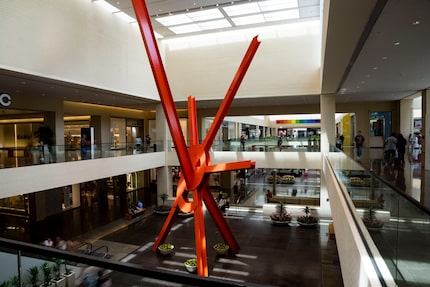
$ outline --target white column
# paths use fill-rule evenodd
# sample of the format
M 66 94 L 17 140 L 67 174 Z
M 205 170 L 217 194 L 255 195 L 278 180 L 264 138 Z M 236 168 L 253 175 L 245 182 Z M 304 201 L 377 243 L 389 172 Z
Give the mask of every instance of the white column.
M 336 110 L 335 105 L 335 94 L 330 94 L 328 95 L 321 95 L 320 98 L 321 129 L 321 141 L 320 145 L 321 152 L 321 156 L 329 152 L 330 145 L 335 145 L 336 132 L 335 119 L 335 114 Z M 319 212 L 321 216 L 330 216 L 330 205 L 328 199 L 329 198 L 328 194 L 327 185 L 325 181 L 325 177 L 321 175 L 320 190 L 320 208 Z
M 413 107 L 412 108 L 413 100 L 414 99 L 402 99 L 404 100 L 400 100 L 400 128 L 399 133 L 403 134 L 403 135 L 407 140 L 409 135 L 413 132 L 413 123 L 412 119 L 413 117 L 412 113 Z
M 325 153 L 329 151 L 330 144 L 334 146 L 336 137 L 335 131 L 336 129 L 335 124 L 335 111 L 336 113 L 335 104 L 335 97 L 334 93 L 329 95 L 321 95 L 320 98 L 321 127 L 321 154 Z
M 429 124 L 430 116 L 430 90 L 428 89 L 427 89 L 422 91 L 422 120 L 423 124 L 422 133 L 423 138 L 422 145 L 421 154 L 422 152 L 422 165 L 425 170 L 429 170 L 430 168 L 430 151 L 429 149 L 430 145 L 426 143 L 430 138 L 430 122 Z
M 156 137 L 155 142 L 162 145 L 162 149 L 166 155 L 168 151 L 169 142 L 171 142 L 171 137 L 164 112 L 161 103 L 156 108 Z M 157 195 L 158 204 L 161 205 L 162 201 L 159 196 L 165 193 L 169 195 L 169 197 L 173 197 L 172 180 L 171 172 L 169 166 L 165 166 L 163 167 L 157 168 L 157 189 L 158 197 Z

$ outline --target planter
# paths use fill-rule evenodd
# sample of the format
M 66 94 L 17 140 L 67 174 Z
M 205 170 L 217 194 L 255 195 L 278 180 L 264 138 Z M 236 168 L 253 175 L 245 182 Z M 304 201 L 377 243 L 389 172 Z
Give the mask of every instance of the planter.
M 66 287 L 66 278 L 62 277 L 58 279 L 58 280 L 54 278 L 52 281 L 54 284 L 55 282 L 55 286 L 58 287 Z
M 197 271 L 197 259 L 189 259 L 184 262 L 184 265 L 187 271 L 191 273 L 196 273 Z
M 379 230 L 383 227 L 384 223 L 383 221 L 375 218 L 363 217 L 362 220 L 367 229 L 374 230 Z
M 306 228 L 312 228 L 317 226 L 318 224 L 318 222 L 309 222 L 311 223 L 303 222 L 298 222 L 299 225 Z
M 163 255 L 171 255 L 169 254 L 173 253 L 174 247 L 174 245 L 170 243 L 164 243 L 166 244 L 162 244 L 158 246 L 158 248 L 159 252 Z
M 216 243 L 213 247 L 213 248 L 218 255 L 224 255 L 228 253 L 229 249 L 229 245 L 224 243 Z
M 191 212 L 185 212 L 179 211 L 178 213 L 178 217 L 184 217 L 184 218 L 193 216 L 194 214 Z
M 284 226 L 288 226 L 291 221 L 292 220 L 275 220 L 271 219 L 271 223 L 274 225 Z
M 73 271 L 69 271 L 71 272 L 65 273 L 62 275 L 64 276 L 66 283 L 66 287 L 74 287 L 75 285 L 75 272 Z
M 171 207 L 169 206 L 162 205 L 164 206 L 159 206 L 155 208 L 154 209 L 154 213 L 160 215 L 166 215 L 170 213 Z

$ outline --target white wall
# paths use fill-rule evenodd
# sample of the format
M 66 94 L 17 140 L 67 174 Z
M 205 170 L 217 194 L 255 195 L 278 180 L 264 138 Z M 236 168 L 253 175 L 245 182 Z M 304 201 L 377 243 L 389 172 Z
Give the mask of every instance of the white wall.
M 74 184 L 91 180 L 129 173 L 141 170 L 146 170 L 160 167 L 165 165 L 165 157 L 164 152 L 157 152 L 155 153 L 148 153 L 135 155 L 88 160 L 51 164 L 31 166 L 15 168 L 2 169 L 0 173 L 0 180 L 3 184 L 1 189 L 0 198 L 6 198 L 11 196 L 40 191 Z
M 158 100 L 158 95 L 140 33 L 137 24 L 130 24 L 119 16 L 108 12 L 93 1 L 46 0 L 42 1 L 20 0 L 1 0 L 0 6 L 0 68 L 38 75 L 46 77 L 105 89 Z
M 242 30 L 211 35 L 198 36 L 181 39 L 166 40 L 162 42 L 166 52 L 166 70 L 174 97 L 178 100 L 186 100 L 187 96 L 194 95 L 198 100 L 207 99 L 218 99 L 224 96 L 253 37 L 257 35 L 261 43 L 258 49 L 239 90 L 236 98 L 249 97 L 320 94 L 320 56 L 321 51 L 319 22 L 315 21 L 279 26 L 279 30 L 273 27 L 269 30 L 262 29 Z

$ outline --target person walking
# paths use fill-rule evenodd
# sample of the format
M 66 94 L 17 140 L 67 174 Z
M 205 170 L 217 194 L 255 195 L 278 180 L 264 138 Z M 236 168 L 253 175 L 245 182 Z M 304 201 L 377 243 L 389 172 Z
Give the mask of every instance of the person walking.
M 401 167 L 404 166 L 405 162 L 404 158 L 406 150 L 407 141 L 401 133 L 399 133 L 397 137 L 397 165 Z
M 241 146 L 241 150 L 244 151 L 245 151 L 246 136 L 243 134 L 242 133 L 240 140 Z
M 384 146 L 384 152 L 385 162 L 389 164 L 393 164 L 397 156 L 396 154 L 397 152 L 397 144 L 398 142 L 395 131 L 390 136 L 385 139 Z
M 359 161 L 362 156 L 362 150 L 365 139 L 361 132 L 361 130 L 359 130 L 357 135 L 356 135 L 354 139 L 356 150 L 357 161 L 358 159 Z

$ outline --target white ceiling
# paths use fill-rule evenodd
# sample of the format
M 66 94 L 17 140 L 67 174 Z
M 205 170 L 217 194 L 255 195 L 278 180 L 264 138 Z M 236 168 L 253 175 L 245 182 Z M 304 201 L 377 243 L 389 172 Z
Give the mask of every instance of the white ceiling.
M 387 101 L 400 100 L 430 86 L 430 38 L 428 34 L 430 30 L 430 1 L 424 0 L 403 1 L 399 0 L 384 1 L 368 0 L 330 0 L 329 5 L 328 24 L 323 55 L 322 78 L 322 94 L 337 94 L 337 102 L 369 102 L 378 100 Z M 98 99 L 98 104 L 132 108 L 149 109 L 154 107 L 155 102 L 125 95 L 120 95 L 107 91 L 65 83 L 3 70 L 0 70 L 0 85 L 4 91 L 19 89 L 24 92 L 37 96 L 54 86 L 60 91 L 64 89 L 77 91 L 71 101 L 93 102 L 94 98 Z M 197 6 L 222 5 L 227 1 L 215 0 L 148 0 L 148 6 L 151 15 L 192 9 Z M 271 102 L 279 104 L 280 100 L 284 104 L 314 104 L 319 102 L 319 96 L 299 95 L 282 98 L 242 99 L 234 101 L 233 106 L 266 106 Z M 125 12 L 132 13 L 131 0 L 108 0 Z M 197 107 L 217 107 L 221 101 L 198 102 Z M 419 25 L 412 25 L 416 21 L 420 21 Z

